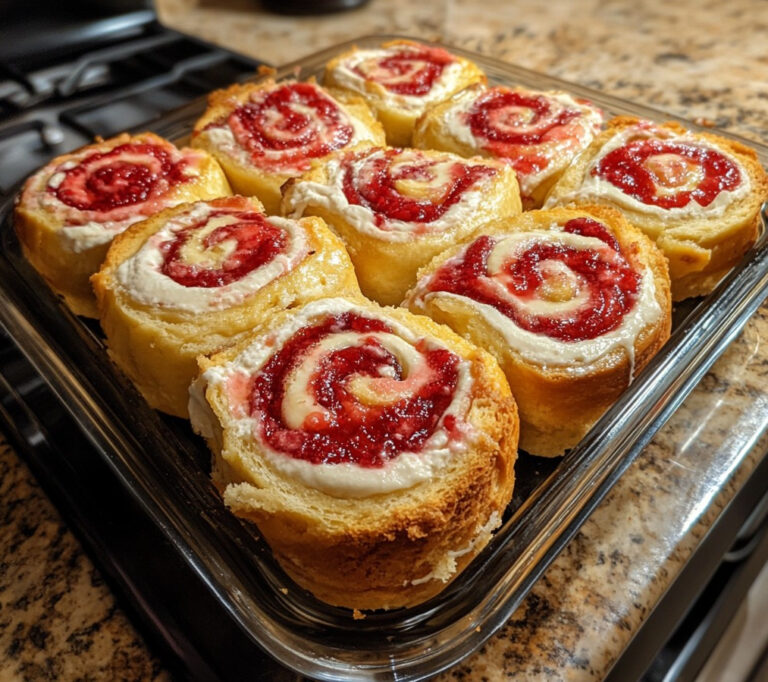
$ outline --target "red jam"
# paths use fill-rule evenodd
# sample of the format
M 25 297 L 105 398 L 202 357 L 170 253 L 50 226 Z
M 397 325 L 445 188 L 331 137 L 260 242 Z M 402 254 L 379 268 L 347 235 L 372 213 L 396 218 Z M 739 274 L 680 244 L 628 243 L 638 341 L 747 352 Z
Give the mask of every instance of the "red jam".
M 500 156 L 508 156 L 515 153 L 514 147 L 525 145 L 537 145 L 549 139 L 555 131 L 581 115 L 580 110 L 566 109 L 554 113 L 553 108 L 557 103 L 543 95 L 530 95 L 504 88 L 493 88 L 477 99 L 469 114 L 469 126 L 474 137 L 487 140 L 487 149 Z
M 226 121 L 240 146 L 247 150 L 255 164 L 262 167 L 298 166 L 302 168 L 309 167 L 309 160 L 327 154 L 348 144 L 352 139 L 354 130 L 347 116 L 333 100 L 312 83 L 289 83 L 259 95 L 258 100 L 252 101 L 237 108 L 231 113 Z M 220 127 L 222 122 L 215 122 L 208 127 Z
M 380 226 L 387 220 L 397 220 L 407 222 L 430 223 L 442 217 L 449 208 L 461 200 L 465 192 L 481 180 L 495 174 L 495 170 L 487 166 L 456 162 L 451 167 L 449 180 L 445 187 L 436 188 L 441 200 L 436 203 L 427 199 L 420 200 L 404 195 L 397 190 L 396 183 L 402 180 L 411 180 L 427 184 L 436 179 L 434 168 L 441 161 L 434 161 L 425 156 L 413 164 L 402 163 L 392 166 L 403 150 L 389 149 L 381 155 L 366 159 L 359 169 L 355 169 L 356 164 L 366 154 L 348 155 L 343 162 L 343 190 L 349 203 L 367 207 L 376 214 L 376 224 Z
M 579 217 L 567 221 L 563 226 L 563 231 L 567 233 L 571 233 L 598 239 L 606 243 L 616 252 L 620 252 L 620 246 L 614 235 L 601 223 L 588 217 Z
M 737 165 L 723 154 L 712 148 L 671 141 L 650 138 L 632 141 L 606 154 L 592 170 L 592 174 L 606 180 L 626 194 L 646 204 L 668 209 L 684 207 L 693 199 L 701 206 L 706 207 L 723 191 L 732 191 L 741 184 L 741 174 Z M 695 189 L 674 192 L 675 187 L 684 184 L 692 166 L 703 175 Z M 653 156 L 668 155 L 674 158 L 667 158 L 655 165 Z M 660 185 L 673 191 L 656 194 Z
M 287 237 L 285 231 L 270 223 L 262 214 L 253 212 L 232 212 L 224 210 L 213 212 L 201 221 L 177 232 L 174 239 L 164 242 L 160 247 L 163 257 L 161 272 L 183 286 L 211 288 L 225 286 L 240 279 L 252 271 L 271 261 L 286 249 Z M 231 240 L 236 241 L 236 246 L 217 268 L 207 268 L 200 264 L 191 264 L 184 262 L 182 252 L 184 246 L 197 230 L 202 229 L 212 219 L 224 215 L 236 218 L 235 222 L 216 228 L 203 239 L 202 246 L 206 249 L 212 249 L 223 242 Z
M 519 327 L 532 333 L 541 334 L 566 342 L 594 339 L 618 327 L 626 314 L 633 306 L 639 290 L 640 278 L 617 249 L 618 244 L 603 226 L 593 220 L 580 218 L 565 223 L 564 231 L 602 239 L 610 249 L 607 253 L 590 249 L 578 249 L 562 244 L 535 243 L 514 259 L 504 264 L 502 273 L 496 275 L 496 282 L 503 284 L 514 298 L 533 301 L 539 300 L 545 279 L 540 265 L 546 261 L 560 261 L 588 288 L 588 301 L 577 309 L 558 316 L 537 315 L 515 305 L 512 301 L 498 297 L 487 270 L 487 260 L 497 240 L 484 235 L 471 243 L 461 258 L 448 261 L 435 272 L 429 285 L 429 291 L 444 291 L 457 294 L 491 306 L 509 318 Z
M 56 188 L 49 187 L 48 191 L 53 192 L 60 201 L 67 205 L 82 211 L 108 212 L 117 208 L 136 205 L 159 197 L 172 187 L 189 180 L 184 171 L 188 163 L 183 157 L 175 161 L 172 157 L 174 151 L 162 146 L 145 143 L 129 143 L 114 147 L 110 151 L 92 154 L 81 161 L 73 168 L 64 171 L 65 177 Z
M 258 415 L 263 438 L 270 447 L 289 456 L 316 464 L 352 463 L 369 468 L 380 468 L 403 452 L 419 452 L 438 426 L 442 416 L 452 401 L 458 378 L 458 357 L 446 349 L 428 349 L 417 346 L 434 378 L 409 396 L 387 405 L 363 405 L 348 389 L 348 380 L 354 376 L 380 377 L 386 374 L 398 380 L 404 379 L 402 366 L 397 358 L 371 336 L 361 345 L 329 352 L 318 364 L 309 382 L 312 398 L 327 411 L 331 418 L 306 420 L 302 429 L 289 428 L 282 418 L 282 406 L 286 384 L 292 371 L 319 341 L 334 333 L 352 331 L 364 336 L 370 333 L 391 331 L 385 322 L 349 312 L 329 317 L 319 324 L 301 329 L 283 346 L 251 380 L 249 406 L 251 415 Z
M 430 92 L 436 80 L 440 78 L 446 66 L 456 61 L 455 57 L 443 49 L 420 46 L 416 48 L 399 49 L 377 60 L 373 69 L 364 69 L 358 64 L 351 70 L 366 80 L 376 82 L 389 91 L 396 94 L 412 96 L 423 96 Z

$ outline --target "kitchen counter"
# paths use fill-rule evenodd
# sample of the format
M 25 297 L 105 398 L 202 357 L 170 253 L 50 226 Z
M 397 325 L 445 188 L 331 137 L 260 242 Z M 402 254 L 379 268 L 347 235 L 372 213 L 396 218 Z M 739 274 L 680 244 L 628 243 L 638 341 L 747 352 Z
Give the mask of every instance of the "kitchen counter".
M 619 482 L 537 584 L 511 621 L 478 652 L 439 679 L 601 680 L 636 632 L 768 447 L 768 306 L 764 306 Z M 545 7 L 533 0 L 473 2 L 469 0 L 374 0 L 362 10 L 319 18 L 290 18 L 266 14 L 255 0 L 157 0 L 165 24 L 279 65 L 339 41 L 370 33 L 405 33 L 468 48 L 684 116 L 706 120 L 755 140 L 768 135 L 768 54 L 765 50 L 768 17 L 759 3 L 747 1 L 618 2 L 607 0 L 552 1 Z M 87 557 L 24 465 L 8 445 L 0 441 L 0 680 L 105 679 L 158 680 L 169 677 L 138 635 Z

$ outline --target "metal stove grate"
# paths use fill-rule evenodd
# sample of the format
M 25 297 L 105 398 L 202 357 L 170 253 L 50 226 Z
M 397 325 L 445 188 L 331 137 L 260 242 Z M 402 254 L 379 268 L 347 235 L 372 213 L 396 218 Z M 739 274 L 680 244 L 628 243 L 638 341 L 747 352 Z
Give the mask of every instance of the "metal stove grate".
M 95 136 L 107 137 L 148 124 L 162 114 L 210 91 L 244 79 L 253 74 L 259 62 L 166 29 L 154 21 L 148 21 L 128 37 L 103 47 L 74 49 L 53 64 L 31 65 L 19 60 L 0 61 L 0 194 L 7 194 L 20 179 L 45 163 L 52 157 L 91 142 Z

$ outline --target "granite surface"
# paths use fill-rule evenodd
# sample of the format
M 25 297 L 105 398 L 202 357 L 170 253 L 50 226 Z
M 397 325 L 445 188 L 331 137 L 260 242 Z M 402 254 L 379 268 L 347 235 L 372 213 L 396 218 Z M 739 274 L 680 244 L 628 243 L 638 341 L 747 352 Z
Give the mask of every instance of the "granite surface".
M 376 32 L 402 33 L 438 39 L 689 117 L 709 120 L 753 139 L 768 138 L 768 52 L 765 48 L 768 20 L 764 2 L 739 0 L 730 3 L 684 0 L 675 3 L 580 0 L 550 2 L 486 0 L 481 4 L 465 0 L 374 0 L 362 10 L 328 17 L 295 19 L 266 14 L 255 0 L 157 0 L 161 16 L 169 25 L 278 64 L 342 40 Z M 439 679 L 594 680 L 603 677 L 716 518 L 756 465 L 756 454 L 768 447 L 768 308 L 763 308 L 625 475 L 537 585 L 510 622 L 479 651 Z M 6 444 L 0 445 L 0 680 L 160 680 L 169 678 L 115 602 L 110 592 L 23 463 Z

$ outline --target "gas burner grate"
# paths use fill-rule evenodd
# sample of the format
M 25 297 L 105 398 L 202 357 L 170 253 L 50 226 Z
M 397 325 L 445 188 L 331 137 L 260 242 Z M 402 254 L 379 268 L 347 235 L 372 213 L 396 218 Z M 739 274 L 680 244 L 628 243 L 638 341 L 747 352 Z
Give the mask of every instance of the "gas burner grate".
M 13 60 L 0 61 L 0 194 L 7 194 L 19 180 L 47 162 L 50 158 L 89 143 L 97 136 L 106 137 L 147 125 L 164 113 L 206 93 L 252 76 L 260 63 L 169 30 L 152 21 L 142 26 L 140 32 L 109 45 L 86 50 L 79 48 L 54 63 L 38 64 L 29 70 Z

